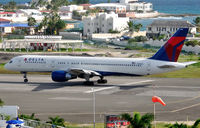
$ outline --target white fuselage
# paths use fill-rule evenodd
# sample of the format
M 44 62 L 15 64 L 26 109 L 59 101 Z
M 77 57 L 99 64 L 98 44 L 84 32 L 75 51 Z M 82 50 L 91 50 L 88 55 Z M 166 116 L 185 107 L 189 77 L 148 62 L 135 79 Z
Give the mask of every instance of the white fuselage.
M 49 72 L 56 71 L 60 70 L 67 71 L 70 69 L 77 68 L 79 69 L 90 70 L 98 72 L 103 75 L 147 75 L 160 73 L 167 72 L 180 69 L 185 67 L 185 65 L 180 63 L 175 62 L 161 61 L 151 59 L 135 58 L 118 58 L 96 57 L 85 57 L 63 56 L 49 56 L 27 55 L 23 55 L 25 56 L 20 56 L 13 58 L 10 62 L 5 65 L 5 68 L 10 70 L 24 72 Z

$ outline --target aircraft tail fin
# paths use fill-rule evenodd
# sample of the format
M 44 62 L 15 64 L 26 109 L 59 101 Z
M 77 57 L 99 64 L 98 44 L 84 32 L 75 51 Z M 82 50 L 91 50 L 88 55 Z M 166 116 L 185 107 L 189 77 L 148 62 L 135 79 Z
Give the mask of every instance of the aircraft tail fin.
M 164 61 L 178 62 L 177 61 L 185 41 L 187 34 L 189 30 L 189 28 L 181 28 L 164 44 L 166 45 L 162 46 L 156 54 L 149 59 L 152 59 Z

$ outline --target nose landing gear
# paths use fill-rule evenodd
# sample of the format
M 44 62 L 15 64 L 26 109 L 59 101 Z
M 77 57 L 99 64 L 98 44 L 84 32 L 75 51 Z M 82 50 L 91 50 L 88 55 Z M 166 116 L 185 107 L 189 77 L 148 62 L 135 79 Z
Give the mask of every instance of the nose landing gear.
M 27 83 L 28 82 L 27 73 L 28 72 L 21 72 L 25 75 L 23 76 L 24 80 L 24 83 Z

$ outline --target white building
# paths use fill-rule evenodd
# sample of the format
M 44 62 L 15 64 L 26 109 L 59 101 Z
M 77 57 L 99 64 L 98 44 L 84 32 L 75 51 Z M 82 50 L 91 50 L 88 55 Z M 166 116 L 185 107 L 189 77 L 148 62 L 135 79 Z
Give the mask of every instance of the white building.
M 28 18 L 28 17 L 32 17 L 36 19 L 36 21 L 40 21 L 45 17 L 41 14 L 43 13 L 38 10 L 34 9 L 21 9 L 16 12 L 18 13 L 23 13 L 26 18 L 26 23 Z
M 69 5 L 67 6 L 63 6 L 59 8 L 59 11 L 66 11 L 70 12 L 77 11 L 82 11 L 83 10 L 83 6 L 75 5 Z
M 83 33 L 86 37 L 86 35 L 90 35 L 94 33 L 108 33 L 110 29 L 111 30 L 115 30 L 120 31 L 124 30 L 127 26 L 127 22 L 129 21 L 129 18 L 124 18 L 118 17 L 118 14 L 112 13 L 109 14 L 105 13 L 100 13 L 95 16 L 93 17 L 87 17 L 83 19 L 84 29 L 84 33 Z
M 152 3 L 140 2 L 134 2 L 136 3 L 132 3 L 126 4 L 127 9 L 126 7 L 127 11 L 132 11 L 141 12 L 139 11 L 144 12 L 148 12 L 153 11 L 153 7 Z
M 10 20 L 12 22 L 22 22 L 27 21 L 27 17 L 22 13 L 18 12 L 0 12 L 0 18 L 7 19 L 5 20 Z
M 141 12 L 139 11 L 146 12 L 153 11 L 153 7 L 152 3 L 142 2 L 138 2 L 138 0 L 120 0 L 120 4 L 122 4 L 126 5 L 126 10 L 129 11 L 138 11 Z
M 138 2 L 138 0 L 120 0 L 120 3 L 125 4 L 136 2 Z
M 32 0 L 31 3 L 38 3 L 39 0 Z M 50 0 L 43 0 L 50 3 L 52 1 Z
M 99 9 L 104 10 L 111 11 L 117 13 L 121 13 L 126 12 L 126 5 L 121 4 L 117 3 L 101 3 L 99 4 L 91 5 L 90 8 L 101 8 Z
M 196 26 L 192 24 L 188 21 L 174 20 L 156 20 L 154 21 L 153 22 L 153 23 L 147 26 L 147 37 L 151 38 L 154 37 L 158 37 L 160 35 L 164 35 L 162 34 L 169 36 L 169 37 L 173 35 L 179 28 L 189 28 L 190 33 L 192 34 L 196 34 Z M 189 34 L 188 36 L 190 36 Z

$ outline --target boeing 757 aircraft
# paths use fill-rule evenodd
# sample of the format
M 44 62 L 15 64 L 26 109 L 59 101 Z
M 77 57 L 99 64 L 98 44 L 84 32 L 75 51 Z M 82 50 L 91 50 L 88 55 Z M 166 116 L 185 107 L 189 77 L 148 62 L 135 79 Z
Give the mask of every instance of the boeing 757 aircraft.
M 89 79 L 95 76 L 101 77 L 97 82 L 100 83 L 107 83 L 107 80 L 103 78 L 106 76 L 118 75 L 133 76 L 141 76 L 160 73 L 168 72 L 184 68 L 191 64 L 196 63 L 194 62 L 178 63 L 177 61 L 185 40 L 188 32 L 188 28 L 180 28 L 166 43 L 164 46 L 162 46 L 156 54 L 149 58 L 117 58 L 95 57 L 83 57 L 61 56 L 50 56 L 28 55 L 18 56 L 11 59 L 4 67 L 9 70 L 18 71 L 24 74 L 24 82 L 28 82 L 27 76 L 27 72 L 51 72 L 51 76 L 53 81 L 58 82 L 64 82 L 72 79 L 76 79 L 77 77 L 85 79 L 87 81 L 83 83 L 87 85 L 91 85 L 95 84 Z

